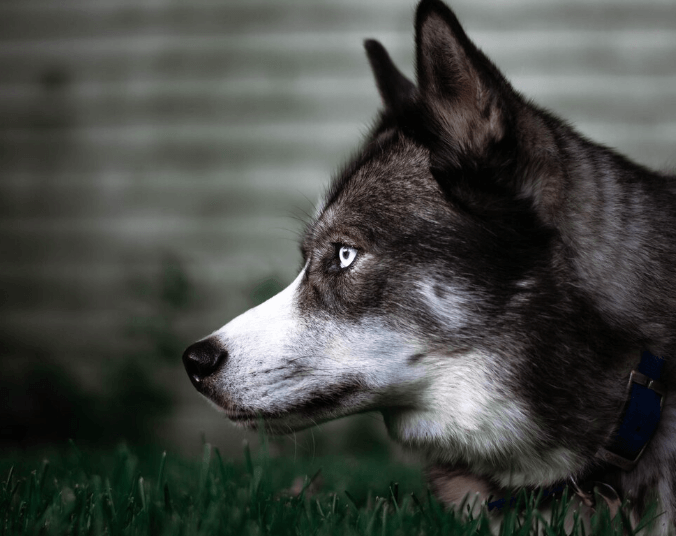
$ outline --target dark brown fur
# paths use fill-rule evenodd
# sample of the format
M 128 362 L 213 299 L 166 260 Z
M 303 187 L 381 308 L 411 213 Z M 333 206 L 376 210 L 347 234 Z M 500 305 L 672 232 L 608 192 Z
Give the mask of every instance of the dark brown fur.
M 675 386 L 676 322 L 676 178 L 643 167 L 579 135 L 573 128 L 516 93 L 493 63 L 468 39 L 454 14 L 440 0 L 421 0 L 416 13 L 416 85 L 394 66 L 383 46 L 372 40 L 365 43 L 384 107 L 363 148 L 335 179 L 317 218 L 307 228 L 301 244 L 304 269 L 288 291 L 241 316 L 186 351 L 184 361 L 194 385 L 240 423 L 255 427 L 261 417 L 272 431 L 283 432 L 359 411 L 381 411 L 392 437 L 428 453 L 432 481 L 441 499 L 453 503 L 466 492 L 499 493 L 514 487 L 550 486 L 574 478 L 579 482 L 602 470 L 639 516 L 655 498 L 663 515 L 655 524 L 656 532 L 673 533 L 676 516 L 676 398 L 668 393 L 659 428 L 633 471 L 608 468 L 595 456 L 617 426 L 625 400 L 628 377 L 643 348 L 666 359 L 663 381 L 669 390 Z M 346 245 L 359 252 L 353 265 L 343 267 L 337 254 Z
M 458 215 L 492 236 L 474 236 L 472 249 L 464 254 L 455 246 L 453 269 L 457 274 L 465 263 L 476 268 L 475 285 L 497 301 L 489 314 L 500 330 L 519 334 L 511 348 L 526 355 L 517 390 L 526 395 L 546 425 L 551 441 L 568 445 L 589 458 L 587 470 L 575 476 L 583 477 L 600 466 L 593 458 L 619 417 L 626 374 L 638 362 L 637 351 L 645 347 L 668 359 L 676 353 L 676 182 L 673 177 L 653 172 L 579 135 L 570 126 L 530 103 L 514 91 L 498 70 L 467 37 L 452 12 L 438 0 L 422 0 L 416 15 L 417 88 L 412 90 L 379 44 L 367 42 L 367 50 L 385 106 L 380 130 L 373 135 L 375 140 L 391 127 L 430 150 L 430 171 Z M 676 514 L 676 449 L 671 446 L 676 439 L 672 404 L 668 400 L 661 427 L 635 470 L 617 475 L 621 493 L 640 509 L 658 496 L 672 525 Z M 466 477 L 466 469 L 452 470 L 444 476 L 443 463 L 430 471 L 442 500 L 464 496 L 458 484 L 466 484 L 469 491 L 496 490 L 487 474 L 486 479 Z M 538 290 L 523 291 L 518 300 L 512 283 L 527 276 Z M 477 325 L 473 335 L 481 336 L 484 346 L 490 339 L 491 327 Z M 509 348 L 510 337 L 503 333 L 495 336 L 499 352 Z M 493 259 L 486 262 L 476 243 L 483 241 Z M 667 362 L 666 382 L 673 385 L 673 366 Z M 453 223 L 456 232 L 462 232 L 462 224 Z

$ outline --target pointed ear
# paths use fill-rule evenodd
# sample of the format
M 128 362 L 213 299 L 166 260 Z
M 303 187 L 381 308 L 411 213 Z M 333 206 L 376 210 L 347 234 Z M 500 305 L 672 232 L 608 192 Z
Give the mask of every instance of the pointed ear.
M 416 89 L 414 84 L 407 77 L 401 73 L 392 61 L 388 53 L 382 44 L 376 40 L 368 39 L 364 43 L 368 59 L 374 75 L 377 87 L 384 105 L 388 109 L 394 111 L 400 110 L 403 104 L 413 97 Z
M 452 11 L 439 0 L 422 0 L 418 6 L 416 16 L 416 63 L 418 87 L 421 101 L 434 118 L 441 135 L 457 148 L 467 153 L 479 155 L 485 152 L 492 142 L 500 141 L 505 133 L 507 118 L 507 93 L 511 91 L 509 85 L 499 71 L 469 39 Z

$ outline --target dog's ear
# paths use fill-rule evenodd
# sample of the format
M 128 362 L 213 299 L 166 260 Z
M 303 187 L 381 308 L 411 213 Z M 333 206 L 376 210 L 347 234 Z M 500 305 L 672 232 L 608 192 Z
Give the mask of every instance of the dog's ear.
M 478 156 L 486 152 L 493 142 L 499 142 L 505 134 L 507 119 L 506 93 L 511 91 L 509 85 L 499 71 L 481 51 L 470 41 L 453 12 L 439 0 L 422 0 L 418 6 L 416 16 L 416 59 L 417 81 L 421 102 L 434 120 L 436 129 L 441 131 L 435 133 L 461 152 Z
M 404 104 L 406 102 L 413 97 L 416 89 L 414 84 L 404 75 L 399 70 L 391 59 L 387 51 L 381 43 L 372 39 L 367 39 L 364 43 L 368 59 L 372 69 L 378 90 L 384 105 L 388 110 L 398 112 Z
M 404 117 L 409 127 L 430 149 L 430 170 L 446 195 L 473 211 L 513 214 L 520 209 L 524 214 L 534 208 L 540 222 L 552 223 L 562 194 L 559 186 L 565 184 L 559 162 L 550 156 L 556 149 L 552 134 L 546 124 L 511 87 L 497 67 L 470 41 L 452 11 L 439 0 L 421 0 L 416 15 L 416 54 L 417 88 L 416 106 Z

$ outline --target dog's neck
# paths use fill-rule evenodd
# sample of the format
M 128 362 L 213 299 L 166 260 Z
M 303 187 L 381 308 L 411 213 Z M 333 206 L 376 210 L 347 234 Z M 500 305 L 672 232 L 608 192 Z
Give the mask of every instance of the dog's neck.
M 596 457 L 601 463 L 598 467 L 579 482 L 572 475 L 565 482 L 533 490 L 538 492 L 541 499 L 545 500 L 560 495 L 566 486 L 589 508 L 594 509 L 598 498 L 602 499 L 612 512 L 617 512 L 622 500 L 617 490 L 620 486 L 620 474 L 633 469 L 648 445 L 659 423 L 666 387 L 659 381 L 663 370 L 664 360 L 648 351 L 643 351 L 639 365 L 631 372 L 628 380 L 626 401 L 616 428 L 610 436 L 606 445 L 598 450 Z M 517 496 L 508 495 L 487 502 L 488 511 L 498 510 L 506 506 L 516 504 Z
M 543 501 L 559 497 L 567 486 L 570 496 L 593 512 L 601 499 L 614 515 L 622 504 L 625 475 L 636 465 L 652 439 L 661 417 L 662 403 L 667 389 L 659 382 L 665 360 L 644 350 L 639 364 L 631 371 L 628 381 L 625 405 L 618 417 L 618 425 L 609 437 L 607 443 L 596 455 L 598 462 L 593 470 L 585 472 L 580 479 L 575 474 L 553 485 L 527 489 L 537 492 Z M 428 475 L 435 494 L 442 502 L 457 504 L 474 496 L 485 501 L 489 511 L 501 510 L 503 507 L 518 504 L 518 496 L 516 492 L 497 486 L 490 480 L 474 474 L 467 468 L 460 466 L 446 466 L 442 464 L 430 467 Z

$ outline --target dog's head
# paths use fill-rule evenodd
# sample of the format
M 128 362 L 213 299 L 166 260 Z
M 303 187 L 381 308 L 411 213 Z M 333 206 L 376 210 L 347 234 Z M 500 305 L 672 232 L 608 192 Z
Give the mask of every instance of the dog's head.
M 356 158 L 336 177 L 314 221 L 309 225 L 302 240 L 303 268 L 290 286 L 270 300 L 240 316 L 186 350 L 183 359 L 194 386 L 236 423 L 252 427 L 261 421 L 273 432 L 282 433 L 357 412 L 381 410 L 391 434 L 400 441 L 428 449 L 437 457 L 502 470 L 501 478 L 533 483 L 554 480 L 581 465 L 608 431 L 611 402 L 597 395 L 608 387 L 601 378 L 593 399 L 576 387 L 585 375 L 597 377 L 599 363 L 558 358 L 556 346 L 563 339 L 574 346 L 576 333 L 568 321 L 572 308 L 557 276 L 562 246 L 556 229 L 557 207 L 563 185 L 549 117 L 526 103 L 467 37 L 452 12 L 438 0 L 422 0 L 416 15 L 416 85 L 401 74 L 379 42 L 366 41 L 366 50 L 384 106 L 379 121 Z M 584 439 L 565 437 L 573 430 L 586 433 Z

